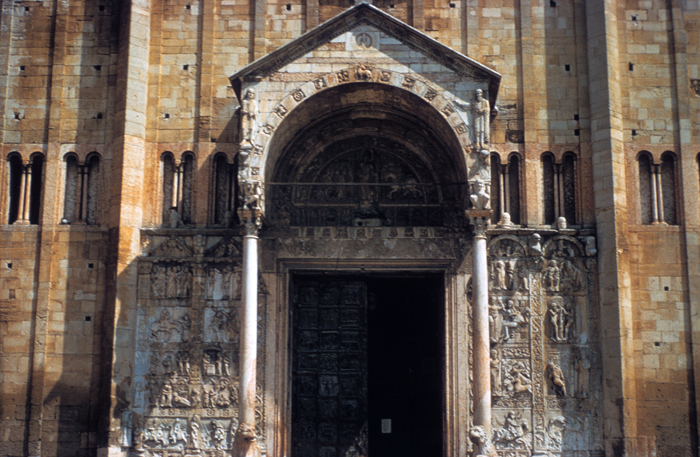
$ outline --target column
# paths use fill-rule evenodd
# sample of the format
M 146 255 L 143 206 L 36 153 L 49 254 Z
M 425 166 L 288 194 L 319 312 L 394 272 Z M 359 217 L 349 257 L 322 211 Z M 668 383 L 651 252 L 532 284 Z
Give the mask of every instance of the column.
M 255 429 L 256 383 L 257 345 L 257 305 L 258 283 L 258 231 L 260 224 L 260 210 L 244 209 L 239 211 L 239 216 L 245 227 L 245 234 L 243 240 L 243 300 L 241 314 L 240 349 L 240 357 L 239 418 L 239 429 L 243 423 Z
M 181 160 L 175 159 L 173 163 L 173 177 L 172 198 L 171 207 L 175 209 L 179 213 L 180 194 L 181 180 Z
M 24 225 L 29 224 L 30 200 L 30 196 L 32 184 L 32 172 L 31 163 L 23 163 L 22 182 L 21 181 L 20 211 L 18 223 Z
M 473 423 L 484 427 L 490 437 L 491 435 L 491 395 L 490 362 L 489 318 L 488 301 L 488 274 L 486 237 L 485 233 L 488 217 L 476 217 L 471 219 L 474 230 L 473 247 L 473 269 L 472 282 L 473 304 L 473 384 L 474 414 Z
M 665 224 L 664 212 L 663 197 L 663 193 L 661 181 L 660 165 L 653 165 L 654 174 L 653 179 L 655 183 L 656 188 L 656 192 L 654 196 L 657 202 L 656 203 L 658 219 L 658 223 Z
M 87 217 L 87 165 L 83 163 L 78 165 L 79 172 L 80 176 L 80 180 L 79 203 L 80 206 L 78 218 L 79 221 L 86 221 Z
M 657 201 L 656 180 L 657 175 L 656 170 L 656 166 L 652 164 L 651 167 L 651 174 L 650 178 L 651 188 L 652 217 L 652 224 L 658 224 L 659 222 Z

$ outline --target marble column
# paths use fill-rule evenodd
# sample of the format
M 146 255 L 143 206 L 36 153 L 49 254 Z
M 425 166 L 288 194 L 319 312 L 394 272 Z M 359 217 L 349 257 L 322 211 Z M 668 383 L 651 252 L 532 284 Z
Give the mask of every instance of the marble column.
M 240 349 L 240 376 L 239 399 L 239 424 L 247 424 L 255 428 L 256 384 L 257 346 L 257 325 L 258 263 L 258 231 L 260 223 L 259 211 L 246 209 L 239 212 L 240 218 L 245 227 L 245 234 L 243 240 L 243 298 L 241 314 Z
M 490 437 L 491 434 L 491 395 L 490 362 L 489 318 L 488 301 L 488 267 L 487 262 L 486 229 L 488 217 L 472 217 L 471 220 L 474 231 L 473 246 L 473 273 L 472 277 L 473 309 L 473 373 L 474 425 L 482 425 Z
M 27 163 L 23 162 L 23 166 L 20 189 L 20 198 L 18 212 L 18 218 L 15 224 L 22 225 L 27 225 L 31 222 L 29 221 L 30 205 L 30 200 L 32 172 L 31 163 Z

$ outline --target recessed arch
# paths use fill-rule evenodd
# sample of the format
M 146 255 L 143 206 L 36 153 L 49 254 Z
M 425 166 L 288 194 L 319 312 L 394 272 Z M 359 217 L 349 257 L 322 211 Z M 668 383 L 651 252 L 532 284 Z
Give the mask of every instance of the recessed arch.
M 344 182 L 348 179 L 370 180 L 378 185 L 376 198 L 387 197 L 383 203 L 394 208 L 383 216 L 393 224 L 413 225 L 445 223 L 447 219 L 455 223 L 464 198 L 468 173 L 459 139 L 443 115 L 418 96 L 402 89 L 375 83 L 346 84 L 320 92 L 301 103 L 276 127 L 268 146 L 264 171 L 254 170 L 265 177 L 267 201 L 273 202 L 272 211 L 289 211 L 280 207 L 295 196 L 274 193 L 289 183 L 315 183 Z M 342 173 L 338 167 L 344 159 L 343 166 L 352 168 L 358 174 L 357 167 L 375 167 L 373 178 L 349 177 L 347 170 Z M 332 211 L 319 219 L 313 215 L 314 224 L 343 225 Z M 348 198 L 352 191 L 349 184 L 327 191 L 342 200 Z M 451 214 L 438 215 L 427 207 L 450 201 Z M 398 207 L 421 199 L 425 210 L 399 210 Z M 396 181 L 404 179 L 405 183 L 401 185 Z M 347 213 L 344 220 L 352 217 Z M 349 201 L 343 200 L 349 208 Z

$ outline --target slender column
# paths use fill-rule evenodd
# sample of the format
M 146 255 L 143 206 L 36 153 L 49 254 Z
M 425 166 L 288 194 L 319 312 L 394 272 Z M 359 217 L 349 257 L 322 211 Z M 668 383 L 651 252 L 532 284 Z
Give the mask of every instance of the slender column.
M 23 170 L 22 178 L 21 213 L 21 224 L 29 224 L 30 198 L 32 180 L 32 174 L 31 163 L 24 165 Z
M 78 218 L 79 221 L 86 221 L 87 217 L 87 164 L 83 164 L 79 166 L 79 171 L 81 180 L 80 184 L 79 203 L 80 206 Z
M 659 224 L 659 213 L 657 204 L 658 202 L 657 196 L 656 173 L 656 166 L 652 164 L 651 167 L 651 173 L 650 180 L 651 184 L 652 216 L 653 217 L 652 224 Z
M 656 165 L 654 168 L 654 178 L 656 185 L 656 191 L 655 198 L 657 199 L 658 217 L 658 223 L 665 223 L 664 213 L 663 198 L 663 194 L 661 182 L 660 166 Z
M 505 176 L 505 167 L 501 166 L 501 172 L 499 177 L 500 181 L 499 191 L 499 203 L 501 218 L 502 218 L 503 213 L 509 212 L 508 211 L 505 206 L 506 206 L 505 197 L 506 199 L 505 184 L 506 179 Z
M 473 352 L 474 364 L 473 371 L 474 425 L 479 425 L 484 427 L 490 437 L 491 435 L 491 395 L 490 362 L 489 318 L 488 301 L 488 274 L 486 240 L 486 231 L 487 218 L 483 217 L 471 219 L 474 228 L 473 251 L 473 335 Z
M 247 424 L 254 429 L 255 425 L 256 384 L 257 346 L 257 305 L 258 283 L 258 229 L 261 221 L 257 210 L 240 210 L 241 219 L 244 223 L 246 233 L 243 239 L 243 299 L 241 316 L 240 349 L 239 424 Z
M 181 164 L 179 160 L 175 160 L 173 166 L 174 166 L 173 171 L 173 175 L 172 198 L 171 207 L 179 211 L 179 193 L 181 168 L 180 166 Z
M 561 164 L 554 164 L 554 193 L 555 221 L 563 214 L 560 207 L 561 205 Z
M 510 191 L 509 187 L 508 170 L 508 164 L 502 166 L 502 183 L 501 189 L 502 187 L 502 212 L 510 213 L 510 205 L 509 199 Z

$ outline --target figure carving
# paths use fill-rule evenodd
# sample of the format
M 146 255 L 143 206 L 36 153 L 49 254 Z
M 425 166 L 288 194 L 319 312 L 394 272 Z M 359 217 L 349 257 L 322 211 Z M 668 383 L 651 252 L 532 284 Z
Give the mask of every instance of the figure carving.
M 566 426 L 566 421 L 565 417 L 561 416 L 555 416 L 549 419 L 547 429 L 547 437 L 548 447 L 557 450 L 561 450 L 563 442 L 563 437 Z
M 492 396 L 501 396 L 502 394 L 501 364 L 501 360 L 500 355 L 498 349 L 492 349 L 490 353 L 490 364 L 491 386 L 491 390 Z
M 235 439 L 233 443 L 233 451 L 232 455 L 239 457 L 261 457 L 261 450 L 258 444 L 254 425 L 246 423 L 241 423 L 237 430 Z
M 595 256 L 597 252 L 596 245 L 596 241 L 595 237 L 591 236 L 587 237 L 586 238 L 586 243 L 585 247 L 586 255 L 589 256 Z
M 577 386 L 576 393 L 578 397 L 588 398 L 591 363 L 588 353 L 589 352 L 587 348 L 580 348 L 576 356 L 576 363 L 575 368 L 577 375 Z
M 493 289 L 500 290 L 506 290 L 506 278 L 505 261 L 499 260 L 494 263 L 492 274 L 492 279 Z
M 201 435 L 201 429 L 200 418 L 198 415 L 194 415 L 192 419 L 189 424 L 190 429 L 189 432 L 190 438 L 189 442 L 190 444 L 190 448 L 195 449 L 200 449 Z
M 543 254 L 541 243 L 541 236 L 536 233 L 531 235 L 529 239 L 529 254 L 532 256 L 542 256 Z
M 247 91 L 242 102 L 241 113 L 241 128 L 242 138 L 241 145 L 252 145 L 253 132 L 257 115 L 257 103 L 255 99 L 255 90 L 251 88 L 247 90 Z
M 514 411 L 509 411 L 506 415 L 504 424 L 495 431 L 493 442 L 505 449 L 521 449 L 530 450 L 530 444 L 527 439 L 526 434 L 529 430 L 527 421 Z
M 121 419 L 121 430 L 120 445 L 123 447 L 131 447 L 133 443 L 133 412 L 128 410 L 122 412 Z
M 227 445 L 226 441 L 226 436 L 227 434 L 226 429 L 220 421 L 212 421 L 210 427 L 210 433 L 211 439 L 210 441 L 216 449 L 221 450 L 226 449 Z
M 560 287 L 561 273 L 556 261 L 554 260 L 549 260 L 545 269 L 543 276 L 543 286 L 545 290 L 550 291 L 559 291 Z
M 583 274 L 580 269 L 573 265 L 570 259 L 566 259 L 561 262 L 561 282 L 560 287 L 562 291 L 580 291 L 584 285 L 584 279 Z
M 486 150 L 488 151 L 490 141 L 489 136 L 489 132 L 490 106 L 488 100 L 483 98 L 483 93 L 481 89 L 476 89 L 475 101 L 470 105 L 474 115 L 475 146 L 479 152 Z
M 358 80 L 367 81 L 371 81 L 372 79 L 372 71 L 366 64 L 362 63 L 358 65 L 356 72 L 356 79 Z
M 498 457 L 497 451 L 483 426 L 477 425 L 471 428 L 470 433 L 470 439 L 475 444 L 474 457 Z
M 528 392 L 532 392 L 531 382 L 527 373 L 527 369 L 522 361 L 513 366 L 507 376 L 506 382 L 508 383 L 507 390 L 509 393 L 518 394 Z
M 167 281 L 166 268 L 161 265 L 155 265 L 153 269 L 153 273 L 152 290 L 154 298 L 166 298 L 166 289 Z
M 262 191 L 260 182 L 251 181 L 247 181 L 244 183 L 243 194 L 243 203 L 245 208 L 252 209 L 261 209 Z
M 179 325 L 171 319 L 169 310 L 163 309 L 161 313 L 160 318 L 151 325 L 151 331 L 150 335 L 152 340 L 159 342 L 170 342 L 175 340 L 179 332 Z
M 554 389 L 555 393 L 560 396 L 566 397 L 566 385 L 563 373 L 560 367 L 555 363 L 550 361 L 547 365 L 547 369 L 549 377 Z
M 503 315 L 502 332 L 502 341 L 508 341 L 515 332 L 518 326 L 526 323 L 525 315 L 515 306 L 515 300 L 509 299 L 501 311 Z
M 572 307 L 565 305 L 563 297 L 553 297 L 549 303 L 549 309 L 548 311 L 550 316 L 551 330 L 550 338 L 554 341 L 560 343 L 566 343 L 572 335 L 572 328 L 574 324 L 574 313 Z
M 470 196 L 470 200 L 473 208 L 480 210 L 486 210 L 490 209 L 490 197 L 486 190 L 484 180 L 476 180 L 474 186 L 474 193 Z

